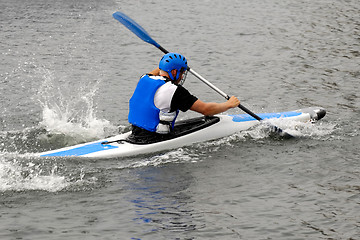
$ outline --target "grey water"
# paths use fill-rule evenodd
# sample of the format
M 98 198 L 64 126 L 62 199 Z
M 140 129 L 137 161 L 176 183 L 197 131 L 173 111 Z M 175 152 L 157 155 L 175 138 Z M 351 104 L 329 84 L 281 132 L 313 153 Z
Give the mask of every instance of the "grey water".
M 360 102 L 359 98 L 360 62 L 360 2 L 356 0 L 283 1 L 271 0 L 176 1 L 70 0 L 0 0 L 0 112 L 0 239 L 293 239 L 360 239 L 360 179 L 359 148 Z M 138 22 L 157 42 L 170 51 L 179 52 L 186 56 L 191 67 L 228 94 L 238 96 L 244 106 L 257 113 L 283 111 L 318 106 L 327 109 L 326 117 L 315 124 L 276 122 L 280 127 L 299 137 L 292 140 L 277 139 L 268 135 L 263 125 L 225 138 L 162 152 L 128 158 L 107 159 L 37 158 L 34 153 L 102 138 L 129 131 L 127 122 L 128 102 L 140 76 L 156 67 L 162 53 L 153 46 L 142 41 L 111 17 L 114 11 L 122 11 Z M 184 87 L 204 101 L 224 101 L 222 97 L 189 74 Z M 189 118 L 197 114 L 185 112 L 179 118 Z M 232 109 L 229 113 L 242 113 L 240 109 Z

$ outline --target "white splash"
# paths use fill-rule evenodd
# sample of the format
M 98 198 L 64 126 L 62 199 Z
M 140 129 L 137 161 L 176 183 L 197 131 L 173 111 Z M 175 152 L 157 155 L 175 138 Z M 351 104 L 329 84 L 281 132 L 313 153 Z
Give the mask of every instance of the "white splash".
M 67 83 L 61 80 L 55 81 L 55 78 L 51 72 L 43 67 L 38 70 L 43 77 L 44 81 L 38 93 L 38 98 L 43 110 L 43 119 L 40 124 L 50 133 L 57 134 L 63 134 L 70 137 L 79 138 L 79 140 L 84 141 L 90 140 L 96 138 L 102 138 L 116 132 L 117 128 L 111 124 L 108 120 L 102 119 L 98 119 L 95 114 L 94 100 L 93 99 L 96 94 L 98 87 L 98 82 L 91 84 L 87 84 L 76 82 Z
M 287 119 L 273 119 L 269 120 L 266 121 L 268 121 L 272 124 L 279 127 L 286 132 L 296 137 L 302 137 L 315 139 L 319 139 L 319 140 L 326 136 L 330 135 L 332 133 L 336 130 L 336 124 L 327 122 L 324 122 L 320 120 L 319 122 L 313 122 L 315 123 L 309 121 L 307 122 L 294 121 Z M 264 127 L 266 126 L 261 126 Z

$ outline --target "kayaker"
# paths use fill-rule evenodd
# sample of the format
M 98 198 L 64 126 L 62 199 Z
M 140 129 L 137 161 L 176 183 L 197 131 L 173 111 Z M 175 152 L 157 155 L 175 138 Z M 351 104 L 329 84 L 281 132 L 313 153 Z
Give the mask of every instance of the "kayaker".
M 141 77 L 134 92 L 129 104 L 130 108 L 128 118 L 130 124 L 132 124 L 132 133 L 128 139 L 137 142 L 151 142 L 166 139 L 169 135 L 174 126 L 175 121 L 178 115 L 179 111 L 185 112 L 190 109 L 207 116 L 213 115 L 227 111 L 228 109 L 237 107 L 240 103 L 239 99 L 233 96 L 227 101 L 222 103 L 204 102 L 194 96 L 182 86 L 185 81 L 188 67 L 186 58 L 182 55 L 177 53 L 168 53 L 163 56 L 159 63 L 159 67 Z

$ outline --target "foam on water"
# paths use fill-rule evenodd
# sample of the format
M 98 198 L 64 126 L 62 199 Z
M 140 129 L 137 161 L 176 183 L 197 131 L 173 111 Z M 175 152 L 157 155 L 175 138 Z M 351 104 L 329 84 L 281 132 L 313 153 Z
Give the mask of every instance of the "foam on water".
M 264 120 L 264 123 L 255 126 L 247 130 L 236 133 L 230 136 L 207 142 L 195 144 L 201 149 L 206 147 L 208 151 L 215 151 L 219 149 L 219 147 L 226 146 L 230 147 L 235 146 L 240 142 L 249 141 L 249 140 L 260 141 L 268 138 L 273 135 L 270 131 L 269 127 L 267 123 L 274 125 L 281 128 L 284 131 L 298 138 L 308 138 L 318 140 L 327 140 L 336 129 L 337 125 L 333 123 L 325 122 L 320 121 L 315 123 L 307 122 L 302 122 L 283 119 L 272 119 L 268 120 Z
M 296 137 L 304 138 L 308 138 L 320 140 L 334 132 L 336 129 L 336 124 L 327 122 L 323 122 L 321 119 L 319 122 L 307 122 L 293 121 L 285 119 L 271 119 L 267 121 L 274 125 L 279 127 L 285 131 L 286 132 Z M 263 125 L 260 127 L 264 127 Z
M 85 166 L 79 161 L 75 161 L 72 159 L 61 158 L 63 159 L 40 158 L 30 153 L 23 154 L 15 153 L 2 153 L 0 155 L 0 192 L 13 191 L 17 192 L 22 191 L 45 191 L 49 192 L 70 191 L 86 191 L 95 187 L 99 184 L 102 184 L 96 176 L 93 176 L 94 169 Z
M 169 163 L 174 163 L 191 162 L 195 162 L 199 161 L 200 157 L 200 153 L 196 153 L 190 149 L 180 148 L 173 150 L 144 159 L 142 159 L 138 161 L 130 162 L 127 168 L 135 168 L 149 166 L 156 166 Z
M 42 190 L 51 192 L 55 192 L 60 191 L 69 186 L 70 183 L 67 181 L 65 177 L 58 174 L 56 165 L 52 166 L 52 168 L 49 173 L 44 173 L 41 165 L 29 162 L 22 164 L 16 160 L 9 161 L 5 160 L 10 156 L 8 153 L 6 158 L 4 158 L 4 154 L 0 154 L 0 192 L 7 191 L 13 191 L 36 190 Z

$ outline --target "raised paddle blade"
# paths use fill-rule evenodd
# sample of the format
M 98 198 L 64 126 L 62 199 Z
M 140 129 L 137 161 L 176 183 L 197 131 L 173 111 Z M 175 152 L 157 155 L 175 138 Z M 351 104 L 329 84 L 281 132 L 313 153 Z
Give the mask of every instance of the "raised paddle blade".
M 120 22 L 131 31 L 144 41 L 149 43 L 153 45 L 158 48 L 161 46 L 156 42 L 156 41 L 152 39 L 145 29 L 144 29 L 137 23 L 129 17 L 123 13 L 119 12 L 115 12 L 113 15 L 114 18 Z

